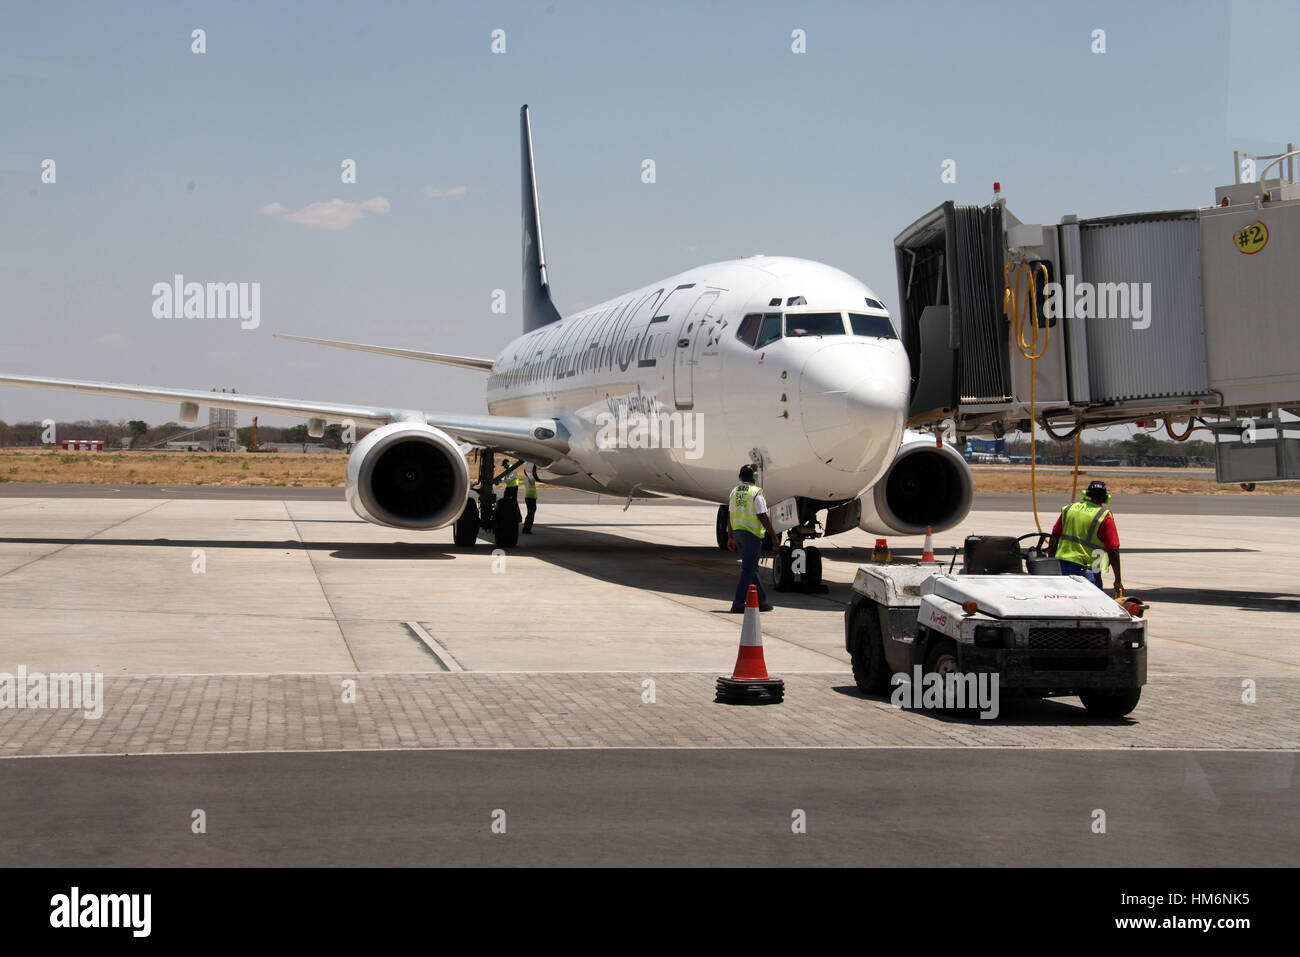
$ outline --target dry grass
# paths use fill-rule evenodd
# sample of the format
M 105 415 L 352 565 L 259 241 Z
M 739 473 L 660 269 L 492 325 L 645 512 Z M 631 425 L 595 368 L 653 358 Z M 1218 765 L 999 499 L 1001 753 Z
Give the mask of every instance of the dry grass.
M 0 482 L 172 485 L 341 487 L 345 482 L 346 456 L 326 454 L 145 452 L 65 452 L 61 450 L 0 449 Z
M 1300 482 L 1259 483 L 1254 492 L 1247 492 L 1237 485 L 1220 485 L 1213 480 L 1213 473 L 1193 472 L 1183 475 L 1165 473 L 1150 475 L 1115 474 L 1105 469 L 1082 470 L 1077 487 L 1082 491 L 1093 478 L 1105 481 L 1111 494 L 1300 494 Z M 1030 470 L 1012 470 L 975 467 L 973 472 L 976 493 L 1028 493 L 1031 488 Z M 1070 494 L 1072 487 L 1072 474 L 1068 469 L 1061 471 L 1045 471 L 1040 469 L 1037 474 L 1037 489 L 1040 494 Z
M 0 482 L 174 485 L 340 487 L 344 484 L 347 456 L 330 454 L 139 452 L 69 452 L 39 449 L 0 449 Z M 1207 473 L 1169 474 L 1142 476 L 1112 474 L 1103 468 L 1080 477 L 1080 489 L 1093 477 L 1103 478 L 1114 494 L 1247 494 L 1236 485 L 1218 485 Z M 976 492 L 1029 493 L 1030 471 L 977 467 L 973 470 Z M 1069 471 L 1039 470 L 1038 491 L 1044 494 L 1069 494 L 1072 485 Z M 1260 484 L 1253 494 L 1300 494 L 1300 482 Z

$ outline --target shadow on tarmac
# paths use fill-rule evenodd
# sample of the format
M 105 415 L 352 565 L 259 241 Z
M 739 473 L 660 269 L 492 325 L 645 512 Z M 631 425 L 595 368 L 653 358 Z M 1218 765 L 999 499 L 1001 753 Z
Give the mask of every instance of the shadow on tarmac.
M 85 545 L 94 546 L 229 549 L 241 549 L 331 551 L 333 557 L 375 559 L 418 559 L 449 560 L 455 557 L 446 546 L 434 544 L 408 543 L 306 542 L 295 540 L 269 541 L 177 539 L 75 538 L 34 537 L 0 537 L 0 544 L 43 544 L 61 546 Z
M 993 719 L 981 719 L 977 710 L 959 711 L 946 711 L 930 709 L 905 709 L 910 712 L 943 723 L 967 725 L 986 725 L 995 723 L 1001 726 L 1027 727 L 1038 726 L 1088 725 L 1133 726 L 1139 723 L 1133 715 L 1112 719 L 1090 715 L 1076 697 L 1038 698 L 1001 695 L 999 699 L 999 714 Z M 840 685 L 830 689 L 846 697 L 886 704 L 890 704 L 890 695 L 865 695 L 854 685 Z
M 1142 600 L 1152 604 L 1159 603 L 1234 607 L 1243 611 L 1258 611 L 1291 613 L 1300 612 L 1300 596 L 1282 593 L 1254 591 L 1237 591 L 1226 589 L 1199 589 L 1172 587 L 1144 589 L 1141 593 Z

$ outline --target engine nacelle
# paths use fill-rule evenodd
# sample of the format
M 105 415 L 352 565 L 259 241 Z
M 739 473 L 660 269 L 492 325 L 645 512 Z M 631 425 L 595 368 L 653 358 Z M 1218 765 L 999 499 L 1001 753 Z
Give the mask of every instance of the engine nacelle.
M 430 530 L 446 526 L 460 515 L 468 500 L 470 483 L 468 464 L 456 442 L 439 429 L 418 422 L 397 422 L 374 430 L 357 444 L 350 456 L 347 469 L 346 498 L 357 515 L 373 524 L 410 529 Z
M 960 523 L 970 511 L 973 500 L 973 484 L 969 467 L 957 449 L 948 443 L 936 448 L 934 436 L 908 432 L 893 462 L 882 478 L 861 497 L 862 509 L 859 527 L 878 535 L 911 535 L 924 534 L 928 525 L 936 532 L 950 528 Z

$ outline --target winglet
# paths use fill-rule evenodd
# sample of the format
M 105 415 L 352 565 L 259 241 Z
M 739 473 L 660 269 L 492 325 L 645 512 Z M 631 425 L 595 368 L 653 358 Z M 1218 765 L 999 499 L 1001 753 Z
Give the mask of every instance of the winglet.
M 520 111 L 522 162 L 523 291 L 524 331 L 529 332 L 556 321 L 561 318 L 551 299 L 549 283 L 542 239 L 539 205 L 534 162 L 529 109 L 525 103 Z

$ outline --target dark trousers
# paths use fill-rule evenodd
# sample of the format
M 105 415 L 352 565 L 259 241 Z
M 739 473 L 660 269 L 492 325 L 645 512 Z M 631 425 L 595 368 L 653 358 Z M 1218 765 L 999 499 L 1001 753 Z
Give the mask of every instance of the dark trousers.
M 536 499 L 526 498 L 525 500 L 527 515 L 523 525 L 523 531 L 527 533 L 531 531 L 537 507 Z
M 1100 573 L 1086 566 L 1065 560 L 1059 560 L 1063 575 L 1078 575 L 1084 577 L 1097 587 L 1104 589 L 1102 585 Z
M 760 606 L 767 603 L 766 593 L 759 575 L 758 566 L 763 540 L 747 531 L 737 530 L 733 534 L 742 562 L 742 570 L 733 601 L 733 608 L 745 606 L 750 584 L 756 584 Z

